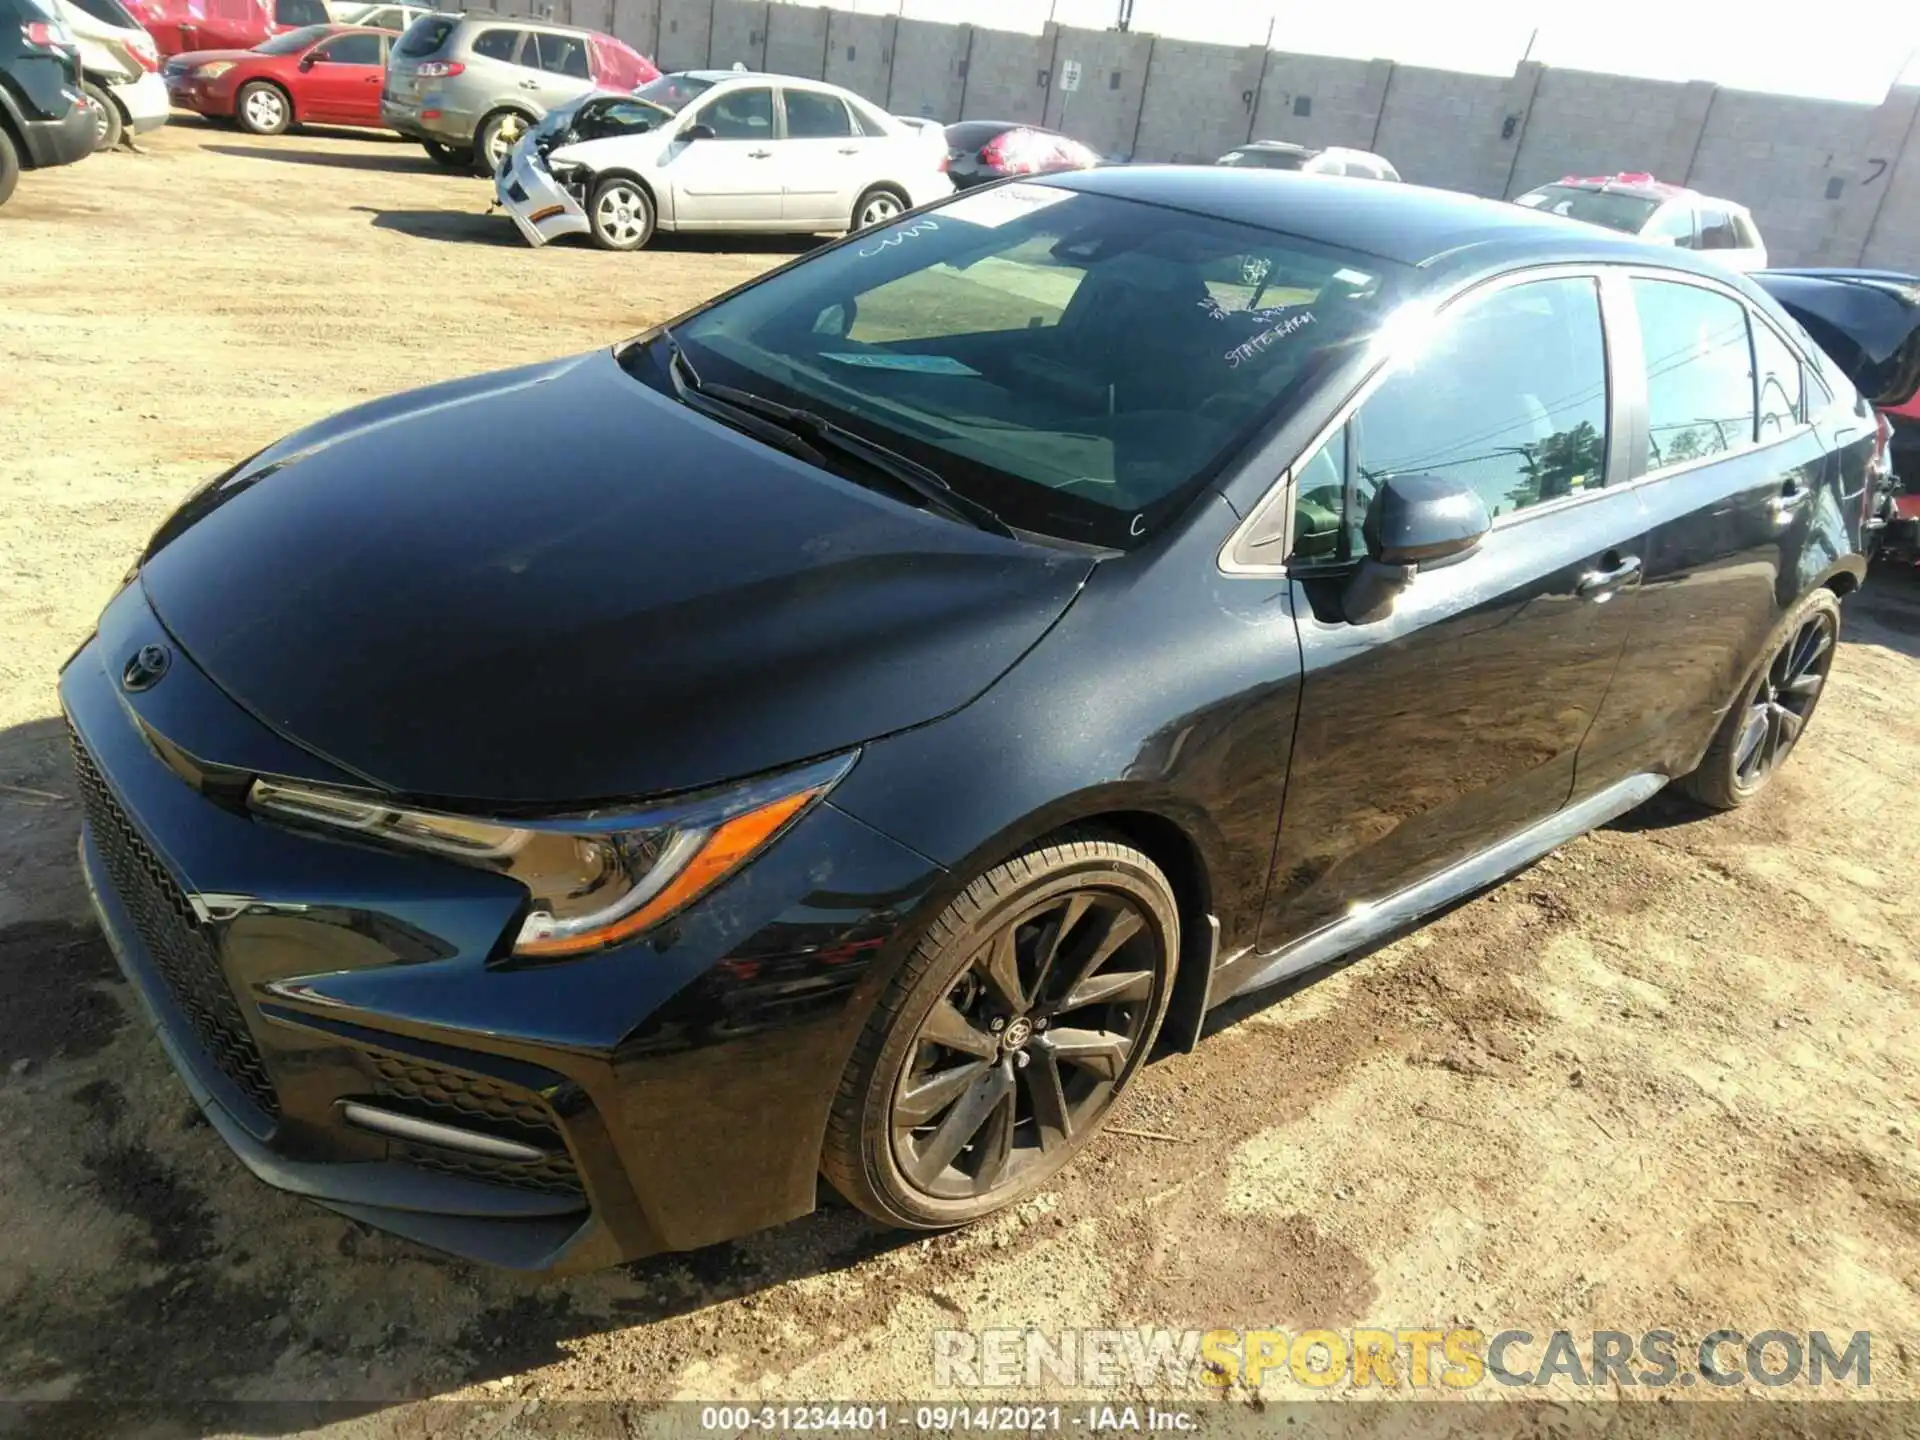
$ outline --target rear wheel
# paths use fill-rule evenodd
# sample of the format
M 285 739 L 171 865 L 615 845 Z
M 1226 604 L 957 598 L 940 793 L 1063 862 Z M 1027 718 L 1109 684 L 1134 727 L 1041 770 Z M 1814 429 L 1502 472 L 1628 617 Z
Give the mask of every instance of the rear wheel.
M 600 182 L 592 192 L 589 215 L 593 241 L 602 248 L 619 251 L 636 250 L 646 245 L 654 232 L 655 214 L 652 202 L 644 187 L 638 181 L 622 176 L 614 176 Z
M 92 80 L 83 83 L 83 92 L 94 122 L 94 153 L 110 150 L 120 142 L 125 124 L 117 105 L 106 89 Z
M 437 164 L 450 169 L 463 169 L 471 167 L 474 162 L 474 151 L 472 147 L 458 148 L 434 141 L 422 141 L 423 147 L 428 156 Z
M 889 222 L 909 208 L 907 198 L 892 186 L 878 186 L 864 193 L 857 202 L 852 217 L 851 230 L 859 231 Z
M 1677 789 L 1716 810 L 1738 808 L 1759 794 L 1791 752 L 1809 722 L 1821 696 L 1836 649 L 1840 620 L 1840 601 L 1830 590 L 1818 589 L 1802 600 L 1780 628 L 1773 652 L 1728 713 L 1697 770 L 1677 782 Z
M 966 1223 L 1029 1195 L 1085 1148 L 1152 1047 L 1171 995 L 1179 944 L 1178 908 L 1165 876 L 1144 853 L 1118 842 L 1087 837 L 1040 846 L 980 876 L 934 923 L 888 986 L 851 1057 L 831 1117 L 821 1165 L 826 1176 L 851 1202 L 886 1223 L 926 1230 Z
M 488 117 L 477 132 L 473 158 L 474 166 L 483 174 L 491 176 L 497 173 L 501 162 L 525 133 L 528 125 L 526 118 L 517 112 L 503 111 Z
M 5 204 L 16 188 L 20 172 L 19 158 L 13 139 L 4 126 L 0 126 L 0 205 Z
M 242 130 L 255 135 L 276 135 L 286 132 L 292 120 L 292 106 L 285 92 L 270 82 L 255 81 L 241 87 L 235 99 L 235 119 Z

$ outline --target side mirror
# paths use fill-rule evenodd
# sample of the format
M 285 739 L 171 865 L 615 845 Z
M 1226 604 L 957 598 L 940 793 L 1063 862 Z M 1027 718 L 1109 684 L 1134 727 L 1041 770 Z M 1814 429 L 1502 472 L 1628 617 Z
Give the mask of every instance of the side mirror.
M 1491 519 L 1478 493 L 1456 479 L 1432 475 L 1405 475 L 1386 478 L 1372 499 L 1362 527 L 1368 556 L 1359 563 L 1342 596 L 1342 611 L 1350 623 L 1369 623 L 1389 615 L 1397 598 L 1423 567 L 1432 568 L 1459 560 L 1474 550 L 1491 528 Z
M 298 65 L 298 69 L 303 72 L 310 71 L 319 63 L 321 57 L 310 54 L 302 57 Z
M 710 140 L 717 138 L 716 132 L 712 126 L 704 123 L 695 123 L 681 132 L 680 138 L 685 141 Z

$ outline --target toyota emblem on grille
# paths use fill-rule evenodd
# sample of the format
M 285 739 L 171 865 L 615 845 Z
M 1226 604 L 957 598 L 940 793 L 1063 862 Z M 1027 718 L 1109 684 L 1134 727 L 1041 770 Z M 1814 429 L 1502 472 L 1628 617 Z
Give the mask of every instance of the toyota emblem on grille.
M 171 657 L 170 652 L 164 645 L 150 644 L 142 647 L 127 663 L 123 672 L 123 687 L 130 692 L 144 691 L 159 681 L 169 668 Z

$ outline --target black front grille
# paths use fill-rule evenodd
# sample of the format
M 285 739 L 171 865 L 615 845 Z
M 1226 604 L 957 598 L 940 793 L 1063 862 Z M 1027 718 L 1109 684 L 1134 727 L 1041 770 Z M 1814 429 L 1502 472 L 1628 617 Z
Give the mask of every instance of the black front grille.
M 129 915 L 145 951 L 166 984 L 174 1002 L 190 1023 L 202 1047 L 217 1066 L 269 1118 L 278 1117 L 278 1098 L 235 997 L 224 976 L 212 938 L 187 901 L 186 895 L 139 833 L 108 788 L 76 732 L 70 732 L 76 776 L 83 794 L 88 823 L 114 892 Z
M 552 1111 L 538 1095 L 491 1079 L 437 1066 L 412 1057 L 378 1054 L 371 1055 L 381 1095 L 403 1102 L 408 1112 L 550 1151 L 543 1159 L 524 1161 L 489 1158 L 414 1145 L 401 1146 L 400 1157 L 421 1167 L 514 1188 L 573 1194 L 584 1192 Z

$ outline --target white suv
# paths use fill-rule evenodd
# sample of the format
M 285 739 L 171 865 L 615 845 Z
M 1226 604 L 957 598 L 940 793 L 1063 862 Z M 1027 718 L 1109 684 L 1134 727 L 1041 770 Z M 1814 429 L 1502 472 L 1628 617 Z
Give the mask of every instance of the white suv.
M 1520 195 L 1514 203 L 1637 236 L 1645 242 L 1695 250 L 1714 261 L 1741 272 L 1767 268 L 1767 250 L 1749 211 L 1739 204 L 1655 180 L 1649 173 L 1593 177 L 1567 177 Z

